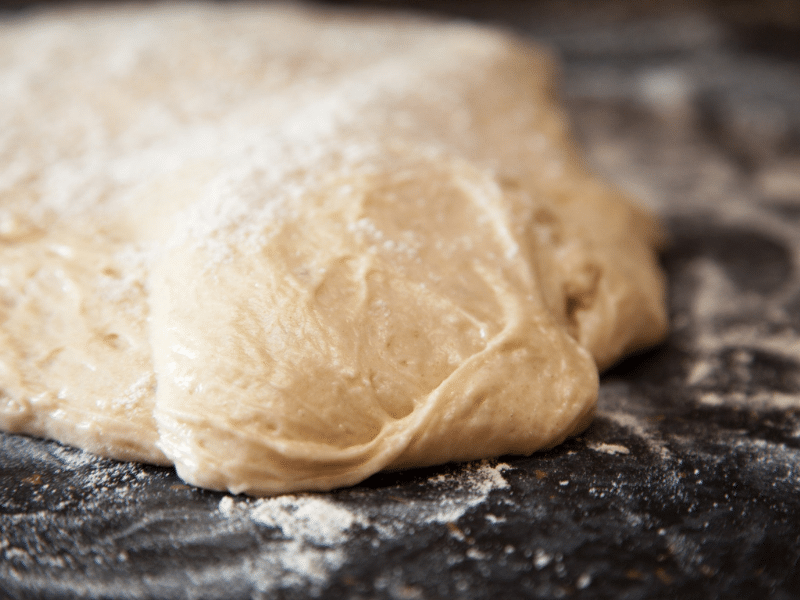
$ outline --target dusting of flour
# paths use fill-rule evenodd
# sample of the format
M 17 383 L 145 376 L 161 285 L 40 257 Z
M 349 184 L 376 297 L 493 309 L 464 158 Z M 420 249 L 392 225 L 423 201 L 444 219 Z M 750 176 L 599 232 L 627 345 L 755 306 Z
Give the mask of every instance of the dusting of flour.
M 374 546 L 393 540 L 415 527 L 452 524 L 473 508 L 485 502 L 492 491 L 510 487 L 502 473 L 512 468 L 504 463 L 493 464 L 484 461 L 465 466 L 458 477 L 438 475 L 426 480 L 424 497 L 414 496 L 413 501 L 391 496 L 382 504 L 365 503 L 354 497 L 346 496 L 341 499 L 331 495 L 311 493 L 281 496 L 256 500 L 244 497 L 226 496 L 219 501 L 219 514 L 233 522 L 254 522 L 276 532 L 279 542 L 265 546 L 261 555 L 251 563 L 249 575 L 262 593 L 289 585 L 304 585 L 319 589 L 348 559 L 347 545 L 352 542 L 352 534 L 360 530 L 367 532 Z

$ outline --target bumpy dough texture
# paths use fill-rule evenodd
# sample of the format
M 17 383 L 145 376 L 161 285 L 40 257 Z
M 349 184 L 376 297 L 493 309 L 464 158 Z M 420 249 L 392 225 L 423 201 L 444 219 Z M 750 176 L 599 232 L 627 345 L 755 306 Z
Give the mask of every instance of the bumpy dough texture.
M 597 396 L 598 369 L 661 338 L 666 330 L 663 281 L 653 255 L 661 237 L 656 221 L 582 167 L 553 98 L 553 63 L 547 54 L 504 34 L 467 25 L 277 6 L 171 5 L 40 14 L 0 25 L 0 428 L 57 439 L 110 457 L 175 465 L 182 478 L 199 486 L 258 494 L 348 486 L 384 469 L 535 451 L 555 445 L 588 425 Z

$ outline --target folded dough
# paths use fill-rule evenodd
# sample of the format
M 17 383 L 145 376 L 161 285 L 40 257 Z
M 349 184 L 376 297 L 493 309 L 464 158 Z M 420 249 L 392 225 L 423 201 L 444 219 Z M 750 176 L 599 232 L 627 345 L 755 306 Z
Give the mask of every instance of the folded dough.
M 209 488 L 257 494 L 326 489 L 355 483 L 380 470 L 530 452 L 553 446 L 589 425 L 596 399 L 599 369 L 662 338 L 666 328 L 663 280 L 654 255 L 662 236 L 655 220 L 585 170 L 566 134 L 564 118 L 553 100 L 552 61 L 546 53 L 508 35 L 470 25 L 283 6 L 189 4 L 85 9 L 39 15 L 0 23 L 0 252 L 0 427 L 66 442 L 114 458 L 174 465 L 185 481 Z

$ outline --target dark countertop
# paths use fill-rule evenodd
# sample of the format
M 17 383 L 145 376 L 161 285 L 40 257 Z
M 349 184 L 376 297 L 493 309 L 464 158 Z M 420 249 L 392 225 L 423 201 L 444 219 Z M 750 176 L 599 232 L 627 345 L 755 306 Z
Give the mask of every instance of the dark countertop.
M 800 51 L 783 34 L 795 25 L 776 23 L 768 14 L 752 28 L 726 13 L 673 11 L 631 16 L 597 15 L 594 2 L 569 18 L 540 4 L 504 3 L 482 12 L 556 46 L 564 58 L 564 88 L 574 125 L 595 166 L 665 216 L 673 243 L 662 259 L 669 276 L 673 332 L 664 346 L 630 359 L 603 375 L 597 420 L 584 435 L 543 454 L 379 475 L 358 486 L 325 494 L 299 494 L 259 500 L 204 491 L 184 485 L 170 469 L 103 460 L 57 443 L 0 434 L 0 598 L 349 598 L 354 599 L 523 598 L 800 598 L 800 107 Z

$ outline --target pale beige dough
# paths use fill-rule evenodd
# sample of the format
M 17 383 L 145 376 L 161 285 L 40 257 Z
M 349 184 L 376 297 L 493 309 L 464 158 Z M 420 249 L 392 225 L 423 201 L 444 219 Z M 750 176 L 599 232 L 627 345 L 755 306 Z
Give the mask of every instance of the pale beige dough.
M 583 430 L 592 419 L 599 369 L 662 338 L 666 329 L 663 279 L 654 256 L 662 236 L 655 220 L 586 170 L 566 134 L 564 117 L 554 104 L 551 60 L 546 53 L 504 34 L 468 25 L 328 12 L 291 6 L 199 5 L 95 8 L 12 20 L 0 24 L 0 420 L 2 429 L 57 439 L 110 457 L 175 465 L 181 477 L 198 486 L 256 494 L 326 489 L 355 483 L 380 470 L 537 451 Z

